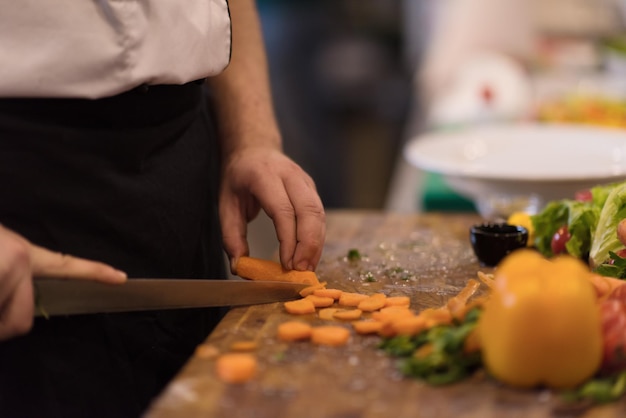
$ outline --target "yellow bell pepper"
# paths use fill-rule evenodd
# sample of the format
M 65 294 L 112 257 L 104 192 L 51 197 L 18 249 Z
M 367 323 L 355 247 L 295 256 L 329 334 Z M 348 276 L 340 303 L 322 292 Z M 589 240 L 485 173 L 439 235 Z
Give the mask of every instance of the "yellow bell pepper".
M 514 212 L 508 217 L 507 222 L 508 224 L 517 226 L 521 226 L 527 229 L 528 233 L 527 246 L 530 247 L 534 246 L 535 234 L 534 227 L 532 223 L 531 216 L 529 213 L 523 212 Z
M 485 367 L 496 379 L 517 387 L 547 386 L 553 388 L 569 388 L 577 386 L 592 376 L 599 368 L 602 357 L 602 339 L 599 312 L 594 289 L 589 279 L 589 269 L 581 261 L 569 256 L 560 256 L 549 261 L 530 249 L 521 249 L 507 256 L 496 269 L 492 293 L 485 305 L 477 327 Z

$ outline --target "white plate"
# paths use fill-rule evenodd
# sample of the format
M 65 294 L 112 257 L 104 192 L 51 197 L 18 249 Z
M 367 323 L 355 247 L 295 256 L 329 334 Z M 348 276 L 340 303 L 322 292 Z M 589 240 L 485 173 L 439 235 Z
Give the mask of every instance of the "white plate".
M 493 208 L 484 208 L 493 204 L 488 202 L 495 198 L 509 200 L 532 198 L 531 212 L 538 210 L 549 200 L 574 197 L 576 191 L 604 183 L 626 179 L 626 130 L 577 125 L 539 124 L 538 123 L 486 125 L 424 134 L 410 141 L 404 149 L 405 156 L 410 163 L 422 170 L 441 174 L 450 186 L 461 194 L 474 199 L 483 215 L 493 217 Z

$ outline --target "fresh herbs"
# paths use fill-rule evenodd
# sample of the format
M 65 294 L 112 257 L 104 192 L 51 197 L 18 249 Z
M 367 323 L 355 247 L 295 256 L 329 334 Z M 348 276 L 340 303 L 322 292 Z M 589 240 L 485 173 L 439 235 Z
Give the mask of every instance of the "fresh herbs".
M 364 280 L 367 282 L 375 282 L 376 280 L 373 273 L 368 271 L 363 276 Z
M 566 402 L 589 401 L 597 404 L 601 404 L 615 401 L 621 398 L 626 392 L 626 371 L 622 371 L 611 376 L 594 378 L 575 390 L 564 392 L 563 397 Z
M 361 260 L 361 254 L 359 250 L 353 248 L 348 251 L 347 258 L 349 262 L 357 262 Z
M 598 266 L 594 271 L 598 274 L 605 276 L 617 278 L 624 279 L 626 278 L 626 258 L 623 258 L 611 251 L 609 251 L 610 260 L 612 260 L 612 263 L 604 263 Z
M 388 277 L 392 279 L 396 279 L 404 281 L 407 281 L 411 279 L 412 275 L 407 269 L 400 267 L 393 267 L 386 270 L 385 270 L 384 274 Z
M 363 260 L 364 257 L 358 249 L 352 248 L 347 253 L 346 259 L 349 263 L 355 267 L 360 266 L 359 262 Z M 373 272 L 370 271 L 360 272 L 360 277 L 366 282 L 375 282 L 376 278 Z
M 465 317 L 463 321 L 447 325 L 441 325 L 428 329 L 413 337 L 399 336 L 387 339 L 381 343 L 380 348 L 392 356 L 399 358 L 398 368 L 404 375 L 421 379 L 432 385 L 441 385 L 456 382 L 472 374 L 481 364 L 480 352 L 466 350 L 466 340 L 475 328 L 480 312 L 479 308 L 473 308 Z

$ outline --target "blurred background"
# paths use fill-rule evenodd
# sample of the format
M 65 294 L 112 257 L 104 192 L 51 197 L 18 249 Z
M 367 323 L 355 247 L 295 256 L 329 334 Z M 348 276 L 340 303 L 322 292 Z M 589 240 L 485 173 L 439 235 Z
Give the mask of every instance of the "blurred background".
M 473 203 L 453 192 L 436 174 L 421 172 L 403 159 L 404 144 L 421 133 L 492 121 L 527 120 L 605 125 L 626 127 L 626 41 L 624 23 L 626 0 L 258 0 L 268 55 L 275 106 L 287 153 L 312 174 L 327 209 L 350 208 L 411 212 L 428 211 L 475 211 Z
M 396 156 L 400 148 L 403 129 L 411 96 L 412 67 L 407 61 L 404 28 L 405 5 L 399 0 L 258 0 L 265 37 L 277 115 L 284 136 L 286 152 L 305 168 L 315 180 L 327 208 L 383 208 Z

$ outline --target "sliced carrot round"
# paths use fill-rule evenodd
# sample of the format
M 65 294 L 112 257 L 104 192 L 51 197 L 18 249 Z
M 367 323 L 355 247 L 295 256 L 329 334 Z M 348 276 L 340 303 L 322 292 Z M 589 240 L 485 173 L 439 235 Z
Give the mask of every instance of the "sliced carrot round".
M 350 337 L 350 332 L 347 328 L 340 326 L 327 325 L 325 326 L 320 326 L 312 328 L 311 340 L 314 344 L 330 346 L 336 347 L 346 345 Z
M 427 320 L 420 316 L 411 316 L 407 317 L 399 317 L 391 321 L 391 326 L 397 335 L 404 335 L 413 336 L 418 334 L 422 331 L 427 328 Z
M 197 346 L 194 353 L 197 357 L 205 359 L 212 359 L 217 357 L 220 353 L 219 349 L 215 346 L 211 344 L 204 343 Z
M 367 312 L 371 312 L 376 311 L 384 307 L 386 298 L 384 295 L 373 295 L 361 301 L 357 306 L 360 310 Z
M 341 309 L 337 308 L 323 308 L 318 311 L 318 316 L 320 319 L 327 320 L 334 320 L 334 314 Z
M 356 321 L 352 323 L 353 326 L 356 332 L 363 335 L 368 334 L 375 334 L 379 332 L 383 326 L 383 323 L 379 321 L 367 320 L 359 320 L 361 321 Z
M 220 356 L 216 361 L 216 369 L 217 375 L 222 382 L 237 384 L 246 382 L 252 379 L 257 373 L 258 366 L 256 357 L 249 353 L 227 353 Z
M 325 288 L 326 284 L 326 282 L 319 282 L 321 283 L 311 285 L 306 287 L 299 292 L 299 294 L 303 297 L 305 297 L 312 294 L 317 290 L 321 290 Z
M 406 307 L 410 306 L 410 298 L 407 296 L 394 296 L 390 297 L 387 297 L 385 301 L 385 307 L 396 306 L 406 306 Z
M 340 309 L 333 314 L 333 318 L 343 320 L 356 320 L 360 318 L 363 312 L 359 309 Z
M 388 321 L 393 320 L 394 318 L 415 316 L 414 312 L 407 307 L 397 306 L 393 306 L 384 308 L 371 314 L 371 318 L 377 320 L 385 322 Z
M 362 301 L 368 298 L 369 296 L 364 294 L 349 292 L 343 292 L 340 297 L 338 304 L 345 306 L 356 307 Z
M 278 326 L 277 335 L 280 340 L 289 342 L 294 341 L 306 340 L 310 338 L 312 330 L 311 325 L 301 321 L 289 321 L 282 323 Z
M 318 289 L 314 290 L 313 294 L 317 296 L 326 297 L 330 297 L 334 299 L 335 300 L 339 300 L 343 292 L 342 290 L 336 289 L 327 289 L 323 288 L 325 289 Z
M 327 297 L 318 296 L 311 294 L 313 295 L 309 295 L 304 298 L 309 300 L 313 303 L 316 308 L 325 308 L 333 305 L 335 301 L 333 298 Z
M 316 309 L 314 303 L 307 299 L 301 299 L 299 300 L 289 301 L 284 303 L 284 306 L 287 312 L 291 314 L 298 315 L 306 314 L 315 313 Z

